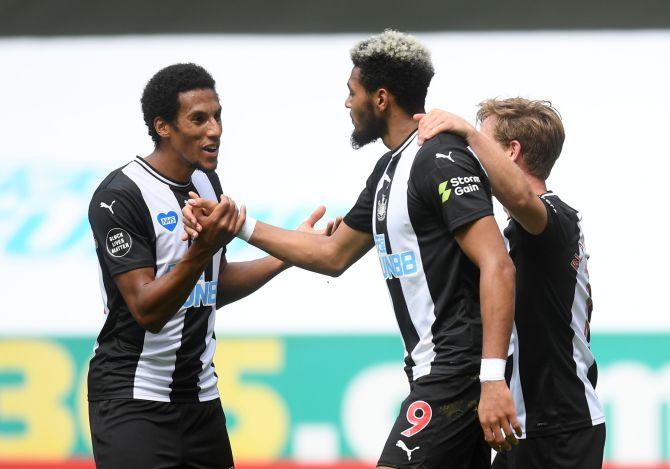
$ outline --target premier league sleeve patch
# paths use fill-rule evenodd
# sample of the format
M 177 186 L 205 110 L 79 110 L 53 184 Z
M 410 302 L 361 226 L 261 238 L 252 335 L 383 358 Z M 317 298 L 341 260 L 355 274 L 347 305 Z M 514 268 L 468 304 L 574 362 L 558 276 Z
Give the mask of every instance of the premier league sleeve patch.
M 106 234 L 106 247 L 107 251 L 111 256 L 119 258 L 125 256 L 130 252 L 132 245 L 132 239 L 129 233 L 125 230 L 121 228 L 113 228 Z

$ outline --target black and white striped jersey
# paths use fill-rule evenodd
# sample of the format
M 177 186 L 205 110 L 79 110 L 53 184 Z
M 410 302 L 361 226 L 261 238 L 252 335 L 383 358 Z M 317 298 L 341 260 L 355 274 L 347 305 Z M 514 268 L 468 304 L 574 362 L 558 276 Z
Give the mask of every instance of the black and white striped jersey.
M 89 219 L 96 243 L 101 289 L 106 317 L 105 323 L 97 339 L 94 356 L 90 363 L 88 381 L 90 401 L 120 398 L 130 398 L 170 402 L 188 402 L 212 400 L 218 397 L 217 379 L 212 362 L 216 344 L 214 332 L 218 272 L 224 249 L 217 252 L 202 274 L 185 303 L 158 334 L 145 331 L 133 318 L 112 277 L 137 268 L 153 267 L 157 279 L 169 272 L 188 250 L 188 243 L 182 240 L 181 210 L 191 189 L 203 197 L 217 200 L 222 191 L 218 177 L 213 173 L 207 174 L 196 170 L 188 184 L 176 182 L 160 174 L 140 157 L 110 173 L 95 191 L 89 207 Z
M 539 236 L 530 234 L 513 218 L 503 233 L 516 268 L 516 306 L 514 331 L 511 344 L 513 363 L 510 384 L 519 421 L 525 434 L 530 437 L 547 435 L 603 423 L 605 419 L 603 408 L 596 395 L 597 367 L 589 345 L 590 337 L 589 324 L 593 306 L 587 266 L 588 255 L 586 251 L 578 212 L 566 204 L 550 191 L 540 197 L 547 210 L 547 226 Z
M 455 135 L 442 133 L 419 147 L 414 132 L 399 148 L 384 155 L 378 162 L 356 203 L 343 221 L 351 228 L 372 234 L 405 346 L 405 369 L 411 382 L 425 375 L 477 375 L 481 357 L 482 329 L 479 302 L 479 270 L 465 255 L 454 238 L 454 232 L 468 223 L 493 214 L 490 187 L 484 171 L 463 140 Z

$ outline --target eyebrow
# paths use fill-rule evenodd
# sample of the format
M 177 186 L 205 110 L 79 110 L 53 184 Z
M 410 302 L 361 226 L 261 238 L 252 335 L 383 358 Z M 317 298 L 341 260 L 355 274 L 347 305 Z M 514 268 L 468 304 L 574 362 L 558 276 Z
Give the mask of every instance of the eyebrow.
M 201 109 L 194 109 L 196 110 L 191 110 L 186 114 L 189 116 L 199 114 L 209 114 L 208 111 Z M 218 108 L 214 110 L 213 114 L 218 114 L 222 112 L 222 108 L 220 105 Z

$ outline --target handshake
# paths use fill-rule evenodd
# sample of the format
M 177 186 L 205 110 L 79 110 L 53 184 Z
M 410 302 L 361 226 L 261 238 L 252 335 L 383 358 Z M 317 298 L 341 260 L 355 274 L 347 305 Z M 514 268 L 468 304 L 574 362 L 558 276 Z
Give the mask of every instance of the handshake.
M 182 209 L 182 218 L 184 226 L 183 241 L 192 240 L 202 247 L 214 252 L 230 242 L 236 236 L 250 243 L 256 224 L 256 220 L 248 216 L 245 205 L 238 206 L 234 199 L 222 194 L 218 203 L 214 200 L 201 198 L 196 192 L 189 192 L 189 198 Z M 327 209 L 323 206 L 319 206 L 296 230 L 317 235 L 330 236 L 336 231 L 342 220 L 341 216 L 329 221 L 323 229 L 316 229 L 315 225 L 324 215 Z

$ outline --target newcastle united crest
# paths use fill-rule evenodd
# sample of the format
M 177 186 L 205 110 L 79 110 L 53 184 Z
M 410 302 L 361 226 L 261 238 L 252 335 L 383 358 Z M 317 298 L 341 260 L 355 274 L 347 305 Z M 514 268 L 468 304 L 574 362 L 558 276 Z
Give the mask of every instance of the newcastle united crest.
M 386 216 L 387 210 L 387 203 L 388 201 L 385 195 L 382 194 L 381 198 L 378 200 L 377 205 L 377 218 L 380 222 L 384 220 Z

